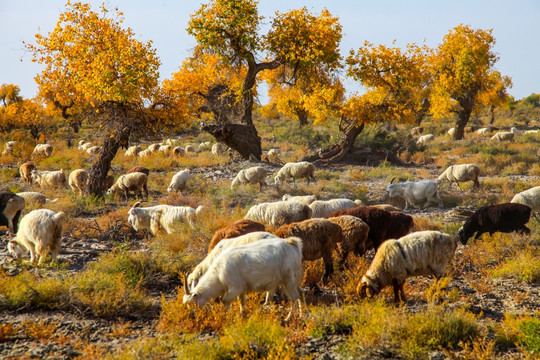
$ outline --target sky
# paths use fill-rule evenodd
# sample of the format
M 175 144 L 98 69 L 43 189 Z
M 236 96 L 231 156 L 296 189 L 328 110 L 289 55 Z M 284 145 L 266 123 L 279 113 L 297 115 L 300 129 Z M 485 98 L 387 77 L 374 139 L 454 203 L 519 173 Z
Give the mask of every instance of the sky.
M 493 50 L 500 57 L 495 66 L 498 71 L 512 78 L 513 86 L 508 92 L 518 100 L 533 93 L 540 93 L 540 0 L 368 0 L 259 0 L 259 13 L 265 17 L 260 33 L 268 29 L 268 24 L 276 11 L 283 12 L 304 6 L 317 14 L 325 7 L 335 16 L 339 17 L 343 30 L 341 53 L 346 57 L 351 49 L 358 49 L 366 40 L 374 44 L 391 45 L 394 40 L 397 47 L 409 43 L 425 44 L 435 48 L 451 29 L 460 24 L 468 25 L 475 29 L 492 29 L 496 42 Z M 23 41 L 33 43 L 36 32 L 45 35 L 53 29 L 68 0 L 0 0 L 0 84 L 14 84 L 20 86 L 22 97 L 31 98 L 37 94 L 37 87 L 33 78 L 43 70 L 42 65 L 31 63 L 31 54 L 24 50 Z M 196 43 L 186 31 L 190 14 L 194 13 L 206 1 L 184 0 L 109 0 L 104 2 L 109 9 L 116 7 L 125 14 L 124 26 L 131 28 L 141 41 L 151 40 L 162 63 L 160 70 L 161 80 L 170 78 L 172 73 L 176 72 L 184 59 L 189 56 Z M 345 80 L 345 86 L 351 92 L 359 90 L 360 85 L 351 80 Z M 103 1 L 87 0 L 96 11 Z M 260 102 L 265 102 L 264 95 Z

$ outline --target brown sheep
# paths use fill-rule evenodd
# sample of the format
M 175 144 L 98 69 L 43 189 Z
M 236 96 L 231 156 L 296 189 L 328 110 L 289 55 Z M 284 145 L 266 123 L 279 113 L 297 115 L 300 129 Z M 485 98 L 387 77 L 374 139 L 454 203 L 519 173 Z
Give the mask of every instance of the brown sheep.
M 342 216 L 329 218 L 330 221 L 340 226 L 342 230 L 343 240 L 339 245 L 341 252 L 341 258 L 339 263 L 340 269 L 343 269 L 343 265 L 348 257 L 349 252 L 353 251 L 356 255 L 360 256 L 364 254 L 369 231 L 369 227 L 365 222 L 358 218 L 350 215 L 344 215 Z
M 245 219 L 241 219 L 227 226 L 216 231 L 213 236 L 209 244 L 208 253 L 222 240 L 225 239 L 234 238 L 248 233 L 255 232 L 262 232 L 266 231 L 265 226 L 258 222 L 250 220 Z
M 31 174 L 34 169 L 36 169 L 36 167 L 34 163 L 30 161 L 25 163 L 20 166 L 19 171 L 22 181 L 30 185 L 32 182 Z
M 71 172 L 68 178 L 68 183 L 71 188 L 74 192 L 79 192 L 79 196 L 83 196 L 82 195 L 86 188 L 88 183 L 89 178 L 89 174 L 86 170 L 80 169 L 76 169 Z
M 323 284 L 327 284 L 328 278 L 333 272 L 333 261 L 332 254 L 338 243 L 343 240 L 343 234 L 340 226 L 326 219 L 320 218 L 316 219 L 309 219 L 304 221 L 281 226 L 275 231 L 275 235 L 281 238 L 286 238 L 294 236 L 301 238 L 303 242 L 302 253 L 303 260 L 315 260 L 322 258 L 325 265 L 325 271 L 323 277 Z
M 150 172 L 150 171 L 148 168 L 141 166 L 135 166 L 127 171 L 126 174 L 137 172 L 140 172 L 146 174 L 148 177 Z

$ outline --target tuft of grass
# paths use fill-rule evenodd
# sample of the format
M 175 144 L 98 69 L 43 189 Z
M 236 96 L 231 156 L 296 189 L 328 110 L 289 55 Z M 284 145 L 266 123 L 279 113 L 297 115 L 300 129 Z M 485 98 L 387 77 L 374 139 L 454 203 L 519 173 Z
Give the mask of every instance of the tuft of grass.
M 17 333 L 19 327 L 15 327 L 12 323 L 3 323 L 5 324 L 0 324 L 0 343 L 7 341 Z
M 495 339 L 498 344 L 506 347 L 519 346 L 535 358 L 540 354 L 540 321 L 539 314 L 535 314 L 534 316 L 517 316 L 507 313 L 506 313 L 503 322 L 497 325 L 496 330 Z
M 23 322 L 21 326 L 25 329 L 26 335 L 30 338 L 39 339 L 43 342 L 46 342 L 50 340 L 55 332 L 58 326 L 58 322 L 47 322 L 42 319 L 38 321 L 28 320 Z
M 533 249 L 531 249 L 526 252 L 520 252 L 509 258 L 497 266 L 490 274 L 494 277 L 511 277 L 530 284 L 540 284 L 540 252 Z

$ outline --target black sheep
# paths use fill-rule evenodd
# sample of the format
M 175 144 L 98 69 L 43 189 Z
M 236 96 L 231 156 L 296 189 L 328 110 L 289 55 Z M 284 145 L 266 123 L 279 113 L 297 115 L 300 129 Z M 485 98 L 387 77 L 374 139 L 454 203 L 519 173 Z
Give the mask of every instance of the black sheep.
M 458 231 L 460 242 L 465 245 L 470 237 L 476 233 L 474 238 L 478 239 L 482 234 L 487 232 L 491 235 L 496 232 L 503 232 L 507 233 L 515 231 L 524 234 L 530 234 L 530 229 L 524 225 L 529 221 L 532 210 L 529 206 L 515 203 L 505 203 L 502 204 L 486 206 L 479 208 L 470 218 L 466 220 L 464 224 Z

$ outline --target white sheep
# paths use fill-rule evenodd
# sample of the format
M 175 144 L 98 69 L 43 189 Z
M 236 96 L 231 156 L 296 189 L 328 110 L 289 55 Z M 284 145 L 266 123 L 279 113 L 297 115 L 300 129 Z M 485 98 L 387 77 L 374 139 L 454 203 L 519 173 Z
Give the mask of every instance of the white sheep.
M 184 156 L 186 152 L 184 148 L 180 146 L 176 146 L 173 150 L 173 154 L 177 156 Z
M 187 282 L 189 289 L 193 289 L 197 285 L 199 280 L 206 272 L 217 256 L 219 256 L 225 249 L 242 245 L 269 238 L 278 238 L 277 236 L 271 233 L 260 231 L 242 235 L 237 237 L 221 240 L 193 270 L 187 278 Z
M 78 142 L 78 146 L 84 145 L 83 144 L 87 141 L 83 139 L 82 139 Z
M 14 146 L 16 143 L 16 141 L 7 141 L 4 145 L 3 152 L 2 150 L 2 155 L 6 155 L 14 153 L 13 152 Z
M 540 210 L 540 186 L 537 186 L 524 191 L 517 194 L 512 198 L 511 203 L 517 203 L 521 204 L 526 205 L 532 208 L 533 212 L 535 213 L 535 217 L 537 217 Z
M 432 134 L 427 134 L 419 137 L 416 143 L 418 145 L 424 145 L 434 140 L 435 138 L 436 137 Z
M 16 194 L 23 198 L 27 204 L 32 204 L 32 203 L 36 204 L 41 205 L 52 202 L 55 202 L 59 199 L 56 199 L 52 200 L 47 198 L 44 194 L 37 192 L 20 192 Z
M 282 198 L 283 201 L 292 201 L 302 203 L 308 205 L 309 205 L 316 200 L 317 200 L 315 195 L 294 196 L 288 194 L 284 194 Z
M 101 150 L 101 146 L 92 146 L 86 149 L 87 154 L 94 156 L 98 154 L 99 154 L 100 150 Z
M 199 152 L 204 151 L 208 149 L 212 146 L 212 143 L 208 141 L 207 142 L 203 142 L 198 145 L 198 150 Z
M 231 189 L 242 184 L 253 184 L 253 185 L 258 183 L 260 187 L 259 192 L 265 184 L 266 185 L 265 179 L 267 175 L 267 170 L 263 167 L 259 166 L 255 166 L 244 170 L 240 170 L 236 176 L 232 181 L 231 185 Z
M 30 252 L 31 262 L 33 263 L 36 259 L 36 254 L 39 259 L 38 264 L 42 264 L 49 252 L 51 253 L 53 262 L 60 251 L 63 226 L 65 215 L 62 211 L 57 213 L 47 209 L 38 209 L 32 211 L 23 217 L 16 237 L 9 242 L 8 249 L 11 254 L 17 257 L 21 256 L 26 252 Z
M 442 202 L 438 193 L 438 185 L 435 181 L 429 180 L 423 180 L 416 182 L 408 181 L 403 183 L 389 184 L 386 190 L 390 197 L 399 196 L 403 198 L 406 202 L 404 210 L 408 209 L 409 205 L 417 208 L 417 203 L 426 201 L 424 208 L 428 206 L 431 203 L 437 202 L 440 208 L 442 206 Z
M 187 286 L 187 281 L 184 277 L 184 303 L 194 303 L 202 307 L 213 298 L 221 297 L 222 302 L 228 306 L 233 301 L 238 298 L 240 302 L 240 310 L 243 314 L 247 292 L 271 292 L 280 287 L 291 302 L 291 309 L 285 321 L 289 320 L 292 314 L 295 300 L 300 299 L 299 310 L 302 315 L 302 305 L 305 301 L 301 285 L 303 278 L 302 255 L 302 239 L 295 237 L 285 239 L 278 239 L 274 238 L 257 241 L 252 243 L 227 249 L 216 258 L 208 270 L 201 278 L 197 286 L 191 290 Z
M 88 184 L 89 174 L 87 170 L 81 169 L 77 169 L 72 171 L 69 175 L 68 180 L 68 184 L 72 190 L 72 191 L 76 193 L 78 191 L 81 197 Z
M 453 258 L 458 242 L 449 235 L 436 231 L 420 231 L 404 236 L 397 240 L 387 240 L 380 245 L 368 270 L 359 283 L 357 289 L 358 294 L 362 297 L 367 295 L 371 297 L 379 293 L 384 286 L 393 285 L 395 302 L 399 302 L 401 292 L 401 300 L 406 302 L 403 286 L 407 278 L 411 276 L 423 276 L 434 275 L 436 281 L 445 275 L 446 267 Z
M 447 134 L 451 137 L 453 137 L 456 131 L 455 127 L 450 128 L 447 132 Z
M 150 156 L 153 153 L 148 149 L 143 149 L 145 150 L 141 150 L 138 154 L 138 157 L 143 158 Z
M 136 156 L 143 150 L 142 147 L 138 146 L 139 145 L 129 146 L 125 153 L 125 156 Z
M 49 144 L 37 144 L 34 149 L 33 151 L 33 155 L 40 155 L 44 156 L 49 157 L 52 155 L 53 150 L 53 146 Z
M 344 210 L 362 205 L 358 200 L 354 201 L 349 199 L 342 198 L 340 199 L 322 200 L 318 200 L 314 201 L 309 205 L 312 211 L 312 218 L 320 218 L 327 217 L 331 213 L 335 211 Z
M 158 150 L 160 152 L 167 155 L 167 154 L 171 153 L 172 150 L 172 146 L 170 145 L 161 145 Z
M 511 132 L 498 132 L 489 140 L 493 141 L 498 140 L 499 142 L 506 141 L 513 141 L 515 134 Z
M 34 169 L 31 174 L 32 181 L 38 183 L 42 187 L 66 187 L 66 177 L 63 169 L 56 171 L 39 171 Z
M 154 153 L 158 151 L 161 145 L 156 143 L 149 145 L 147 149 L 148 150 L 152 153 Z
M 307 205 L 295 202 L 287 201 L 277 201 L 279 202 L 267 203 L 262 203 L 251 207 L 248 211 L 244 218 L 249 220 L 258 221 L 276 227 L 294 222 L 299 222 L 311 218 L 312 211 L 310 207 Z
M 213 145 L 211 150 L 212 154 L 216 156 L 223 155 L 227 150 L 227 146 L 222 143 L 219 142 Z
M 159 205 L 148 207 L 138 207 L 142 204 L 137 201 L 128 212 L 128 221 L 136 231 L 143 229 L 150 229 L 154 235 L 160 230 L 163 229 L 169 234 L 173 233 L 175 224 L 179 222 L 187 221 L 189 225 L 193 226 L 195 221 L 195 217 L 199 216 L 203 210 L 203 206 L 200 206 L 196 209 L 186 206 Z
M 78 146 L 78 149 L 85 151 L 87 151 L 91 146 L 92 148 L 92 143 L 88 142 L 84 143 Z
M 191 153 L 195 153 L 195 148 L 191 145 L 186 145 L 184 149 L 186 153 L 193 152 Z
M 272 162 L 276 162 L 280 161 L 279 156 L 277 156 L 281 154 L 281 152 L 279 148 L 273 148 L 268 151 L 267 156 L 268 161 Z
M 473 164 L 461 164 L 457 165 L 451 165 L 439 176 L 437 180 L 439 184 L 445 182 L 456 183 L 461 190 L 459 182 L 474 181 L 474 187 L 479 187 L 480 185 L 478 180 L 480 173 L 480 169 L 477 165 Z
M 520 135 L 524 132 L 520 130 L 515 127 L 511 127 L 510 132 L 514 133 L 516 135 Z
M 490 128 L 484 127 L 485 128 L 481 128 L 477 130 L 477 134 L 482 135 L 488 134 L 490 132 Z
M 189 173 L 189 169 L 185 169 L 176 173 L 172 178 L 169 187 L 168 186 L 167 190 L 169 193 L 173 191 L 180 191 L 185 188 L 187 181 L 191 178 L 191 174 Z
M 295 162 L 287 163 L 280 169 L 275 177 L 275 185 L 281 186 L 286 179 L 293 178 L 293 184 L 296 179 L 306 178 L 309 185 L 310 180 L 315 181 L 314 173 L 315 167 L 312 163 L 305 161 L 300 162 Z
M 532 130 L 527 130 L 522 133 L 525 135 L 536 134 L 540 133 L 540 130 L 536 129 Z
M 112 194 L 119 193 L 123 191 L 125 194 L 125 200 L 128 201 L 128 195 L 129 191 L 135 191 L 139 197 L 142 197 L 142 190 L 144 190 L 146 199 L 148 196 L 148 191 L 147 186 L 148 176 L 144 173 L 138 172 L 135 172 L 123 175 L 118 178 L 114 185 L 107 191 L 107 194 Z

